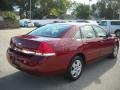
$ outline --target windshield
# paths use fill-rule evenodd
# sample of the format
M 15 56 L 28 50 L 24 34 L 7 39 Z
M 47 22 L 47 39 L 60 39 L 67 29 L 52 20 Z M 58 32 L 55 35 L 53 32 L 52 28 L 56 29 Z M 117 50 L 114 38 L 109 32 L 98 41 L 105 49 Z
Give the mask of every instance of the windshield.
M 72 26 L 71 25 L 63 24 L 50 24 L 46 25 L 36 29 L 29 33 L 29 35 L 37 36 L 50 37 L 57 37 L 55 38 L 59 37 L 68 30 L 70 30 L 68 29 Z

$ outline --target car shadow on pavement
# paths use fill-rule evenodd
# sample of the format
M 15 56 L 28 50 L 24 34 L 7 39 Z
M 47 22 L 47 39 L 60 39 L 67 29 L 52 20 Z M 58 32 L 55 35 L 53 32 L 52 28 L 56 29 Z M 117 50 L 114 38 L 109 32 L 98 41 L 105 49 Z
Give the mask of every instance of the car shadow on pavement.
M 84 71 L 81 77 L 77 80 L 73 82 L 68 81 L 61 76 L 50 76 L 46 77 L 40 76 L 40 77 L 32 75 L 27 74 L 20 71 L 17 72 L 5 77 L 1 78 L 0 79 L 0 90 L 81 90 L 85 88 L 91 84 L 92 83 L 100 84 L 101 82 L 100 77 L 106 73 L 115 65 L 116 61 L 117 60 L 107 59 L 103 59 L 105 60 L 101 60 L 92 64 L 86 66 Z

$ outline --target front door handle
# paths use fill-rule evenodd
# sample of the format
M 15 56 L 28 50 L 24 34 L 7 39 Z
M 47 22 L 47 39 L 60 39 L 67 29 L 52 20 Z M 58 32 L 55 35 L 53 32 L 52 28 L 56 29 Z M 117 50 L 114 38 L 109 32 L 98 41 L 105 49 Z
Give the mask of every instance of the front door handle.
M 85 42 L 84 45 L 85 43 L 85 45 L 89 43 Z

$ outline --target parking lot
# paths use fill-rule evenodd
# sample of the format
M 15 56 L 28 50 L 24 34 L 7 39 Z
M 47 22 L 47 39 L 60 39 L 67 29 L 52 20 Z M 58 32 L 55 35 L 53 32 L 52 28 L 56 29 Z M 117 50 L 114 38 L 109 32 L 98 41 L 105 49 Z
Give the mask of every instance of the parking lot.
M 76 81 L 72 82 L 66 80 L 61 76 L 50 76 L 46 77 L 42 76 L 36 76 L 27 74 L 18 70 L 14 68 L 7 62 L 6 55 L 6 51 L 9 46 L 9 42 L 11 37 L 18 35 L 24 34 L 32 30 L 34 28 L 23 28 L 23 29 L 5 30 L 0 30 L 0 90 L 120 90 L 120 52 L 117 59 L 112 59 L 108 58 L 108 59 L 101 60 L 92 64 L 86 66 L 81 78 Z

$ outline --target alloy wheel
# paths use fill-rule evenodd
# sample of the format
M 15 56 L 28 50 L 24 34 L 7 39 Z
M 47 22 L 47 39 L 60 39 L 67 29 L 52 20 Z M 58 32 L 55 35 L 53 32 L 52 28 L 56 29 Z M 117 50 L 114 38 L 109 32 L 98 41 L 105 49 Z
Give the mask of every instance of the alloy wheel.
M 72 65 L 71 69 L 71 73 L 72 77 L 76 78 L 80 75 L 82 68 L 82 64 L 80 60 L 75 60 Z

